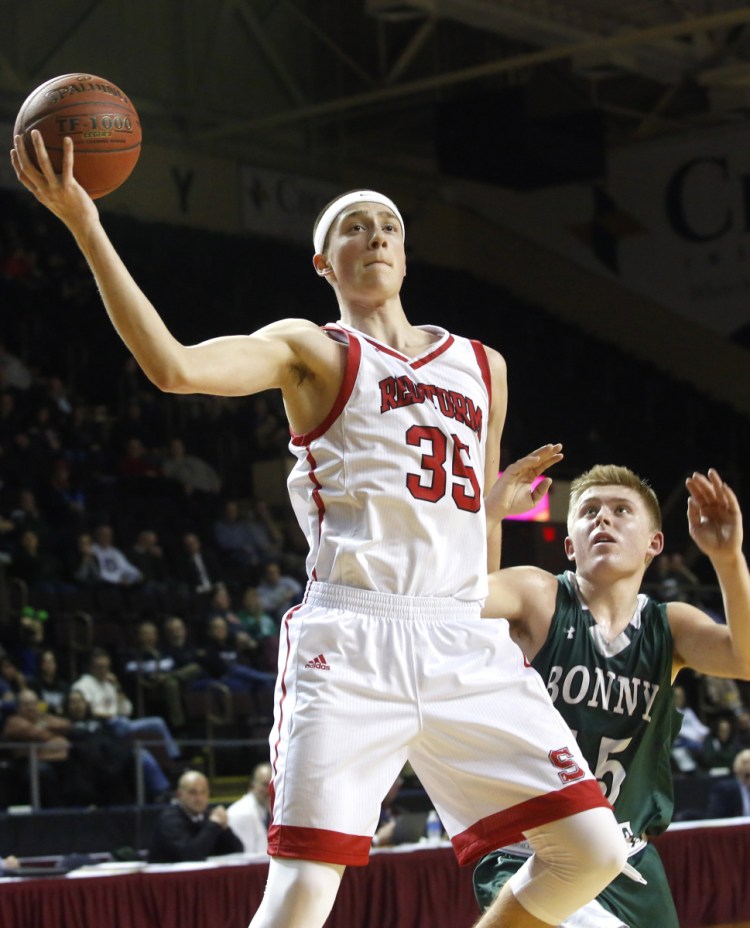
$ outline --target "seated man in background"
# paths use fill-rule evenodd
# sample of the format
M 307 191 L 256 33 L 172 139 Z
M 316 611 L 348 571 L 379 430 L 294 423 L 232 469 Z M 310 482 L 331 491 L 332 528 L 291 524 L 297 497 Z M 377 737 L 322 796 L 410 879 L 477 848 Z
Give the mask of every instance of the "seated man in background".
M 208 780 L 201 772 L 187 771 L 179 778 L 176 802 L 164 809 L 155 824 L 148 856 L 149 863 L 164 863 L 184 861 L 201 861 L 213 856 L 243 852 L 243 843 L 229 826 L 226 808 L 220 805 L 209 810 L 210 797 Z
M 26 742 L 38 744 L 37 755 L 41 805 L 51 807 L 64 805 L 67 797 L 67 771 L 70 749 L 70 743 L 67 737 L 71 724 L 69 720 L 41 711 L 39 697 L 33 690 L 24 687 L 17 696 L 17 709 L 7 717 L 2 732 L 3 741 L 12 742 Z M 19 747 L 11 750 L 12 757 L 16 758 L 19 778 L 28 781 L 30 763 L 28 750 Z
M 226 811 L 230 828 L 241 839 L 245 853 L 266 853 L 268 833 L 271 815 L 270 788 L 272 769 L 270 763 L 262 762 L 254 768 L 249 787 L 245 795 L 230 805 Z

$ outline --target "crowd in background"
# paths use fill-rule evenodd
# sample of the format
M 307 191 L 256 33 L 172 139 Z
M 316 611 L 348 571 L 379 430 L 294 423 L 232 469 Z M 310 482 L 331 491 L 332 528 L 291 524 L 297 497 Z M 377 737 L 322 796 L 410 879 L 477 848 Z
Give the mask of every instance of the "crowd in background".
M 304 590 L 306 543 L 286 504 L 269 505 L 253 482 L 255 464 L 284 459 L 289 436 L 279 399 L 270 393 L 251 398 L 167 397 L 149 384 L 112 332 L 87 273 L 63 232 L 25 201 L 4 193 L 0 237 L 0 561 L 0 734 L 6 742 L 36 742 L 43 805 L 95 805 L 132 799 L 135 788 L 133 737 L 150 738 L 143 767 L 149 800 L 168 797 L 184 767 L 178 740 L 192 734 L 191 709 L 212 686 L 246 698 L 234 734 L 244 736 L 252 719 L 269 714 L 281 617 Z M 598 348 L 579 332 L 460 275 L 410 267 L 417 301 L 428 303 L 429 316 L 449 328 L 470 327 L 509 358 L 511 406 L 502 459 L 508 461 L 546 440 L 563 440 L 570 472 L 610 459 L 649 474 L 662 498 L 671 493 L 687 471 L 715 465 L 742 492 L 739 463 L 750 448 L 748 422 L 612 349 L 589 383 L 582 371 L 581 356 Z M 285 275 L 285 288 L 272 287 L 260 297 L 257 278 L 248 272 L 247 241 L 228 240 L 211 252 L 206 236 L 141 226 L 113 216 L 113 232 L 130 243 L 131 263 L 177 335 L 187 342 L 252 329 L 279 316 L 318 314 L 305 273 L 310 257 L 300 253 L 301 282 Z M 682 674 L 678 696 L 686 725 L 673 754 L 675 776 L 700 776 L 729 771 L 739 751 L 750 747 L 750 696 L 743 684 Z M 688 598 L 723 617 L 699 563 L 689 563 L 682 505 L 667 550 L 646 576 L 652 591 L 664 599 Z M 0 805 L 24 800 L 29 752 L 14 747 L 7 781 L 0 785 Z M 730 436 L 722 458 L 706 460 L 702 432 L 709 427 Z M 281 267 L 278 243 L 253 242 L 254 260 Z M 568 392 L 554 388 L 559 379 L 578 382 L 591 407 L 571 406 Z M 639 415 L 621 416 L 614 427 L 611 410 L 638 408 Z M 261 307 L 250 312 L 243 303 L 250 292 Z

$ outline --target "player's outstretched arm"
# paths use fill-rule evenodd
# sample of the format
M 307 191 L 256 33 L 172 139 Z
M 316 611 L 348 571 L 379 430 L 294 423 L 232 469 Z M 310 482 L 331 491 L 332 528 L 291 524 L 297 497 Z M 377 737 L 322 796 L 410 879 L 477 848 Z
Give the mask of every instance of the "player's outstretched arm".
M 221 395 L 244 395 L 294 382 L 294 370 L 309 369 L 316 373 L 316 344 L 325 353 L 324 337 L 313 324 L 303 320 L 269 326 L 252 336 L 239 336 L 214 339 L 192 347 L 185 346 L 173 337 L 154 307 L 139 288 L 113 246 L 102 226 L 95 204 L 73 176 L 74 153 L 71 138 L 63 139 L 63 171 L 58 176 L 53 169 L 40 133 L 33 130 L 32 139 L 39 167 L 35 167 L 20 137 L 16 137 L 11 160 L 19 181 L 46 207 L 65 224 L 73 235 L 92 272 L 113 325 L 149 379 L 163 391 L 179 393 L 201 393 Z
M 688 491 L 688 523 L 690 534 L 697 546 L 711 561 L 721 590 L 727 625 L 717 624 L 698 609 L 683 603 L 668 604 L 668 615 L 674 638 L 678 667 L 686 665 L 706 674 L 728 677 L 750 678 L 750 573 L 742 551 L 743 533 L 742 515 L 736 495 L 715 470 L 710 469 L 707 474 L 695 473 L 685 481 Z
M 547 637 L 557 594 L 557 579 L 548 572 L 534 566 L 519 566 L 490 572 L 488 579 L 488 594 L 481 614 L 486 618 L 506 618 L 511 624 L 511 635 L 531 661 Z M 546 444 L 510 465 L 491 489 L 486 499 L 489 535 L 506 516 L 524 512 L 536 505 L 548 490 L 552 480 L 544 477 L 536 487 L 533 482 L 563 457 L 561 444 Z

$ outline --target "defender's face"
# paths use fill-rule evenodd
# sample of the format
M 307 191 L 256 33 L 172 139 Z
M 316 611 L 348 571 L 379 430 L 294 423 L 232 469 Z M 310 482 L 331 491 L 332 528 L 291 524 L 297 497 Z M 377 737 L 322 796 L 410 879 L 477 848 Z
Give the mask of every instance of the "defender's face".
M 343 292 L 382 293 L 386 296 L 398 293 L 405 274 L 405 256 L 403 231 L 397 217 L 383 204 L 363 202 L 345 208 L 332 225 L 329 235 L 326 258 L 331 270 L 325 275 L 337 283 Z
M 633 489 L 620 486 L 600 486 L 589 489 L 579 501 L 575 510 L 570 516 L 565 547 L 568 558 L 575 561 L 578 570 L 586 572 L 593 569 L 611 568 L 624 573 L 632 573 L 644 569 L 647 563 L 663 549 L 663 534 L 652 528 L 650 516 L 643 501 Z

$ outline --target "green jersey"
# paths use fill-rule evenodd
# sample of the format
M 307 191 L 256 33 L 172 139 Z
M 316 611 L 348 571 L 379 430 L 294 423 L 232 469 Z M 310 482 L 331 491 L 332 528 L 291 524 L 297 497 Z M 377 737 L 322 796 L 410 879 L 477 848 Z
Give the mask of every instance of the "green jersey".
M 575 734 L 582 751 L 616 813 L 618 821 L 630 828 L 634 836 L 661 833 L 669 824 L 673 809 L 673 791 L 670 755 L 682 718 L 673 705 L 672 674 L 673 642 L 666 616 L 666 606 L 641 593 L 630 624 L 612 641 L 607 641 L 587 608 L 581 603 L 574 574 L 567 572 L 559 576 L 556 605 L 547 640 L 531 663 L 541 675 L 556 707 Z

